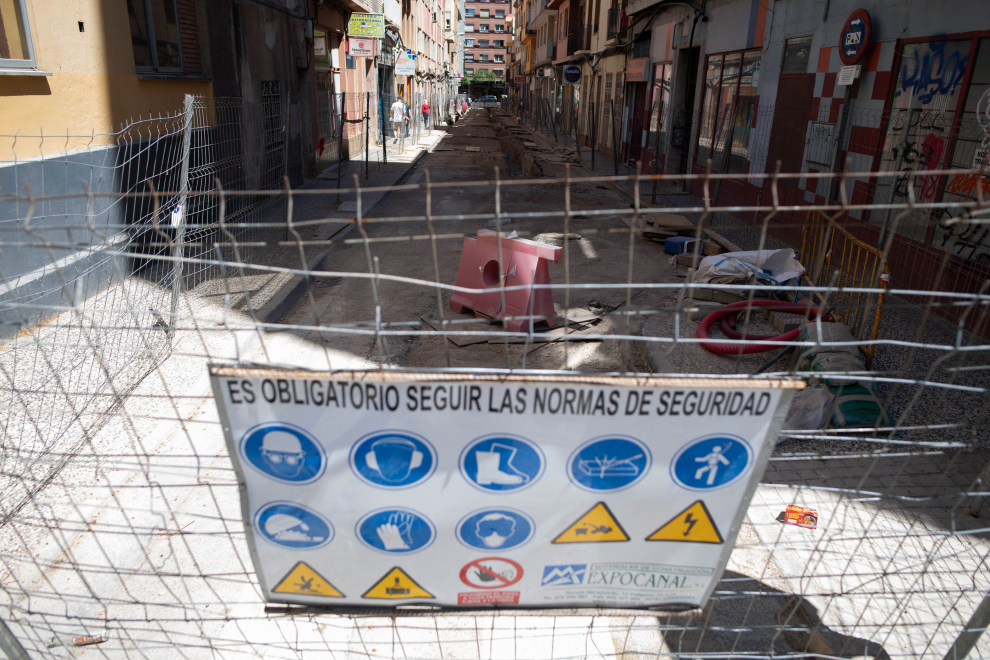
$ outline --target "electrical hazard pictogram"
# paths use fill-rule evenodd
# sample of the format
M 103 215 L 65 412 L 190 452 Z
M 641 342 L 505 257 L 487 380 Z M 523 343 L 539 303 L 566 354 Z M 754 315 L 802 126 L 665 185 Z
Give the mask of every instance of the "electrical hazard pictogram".
M 435 598 L 435 596 L 427 591 L 401 569 L 402 568 L 395 566 L 388 573 L 366 592 L 362 596 L 362 598 L 377 599 L 390 599 Z
M 605 503 L 600 501 L 551 542 L 554 544 L 571 543 L 620 542 L 630 541 L 629 537 Z
M 305 563 L 300 561 L 291 569 L 272 591 L 273 593 L 341 598 L 345 596 L 320 574 Z
M 646 538 L 647 541 L 678 541 L 682 542 L 722 544 L 723 539 L 705 504 L 700 499 L 682 511 Z

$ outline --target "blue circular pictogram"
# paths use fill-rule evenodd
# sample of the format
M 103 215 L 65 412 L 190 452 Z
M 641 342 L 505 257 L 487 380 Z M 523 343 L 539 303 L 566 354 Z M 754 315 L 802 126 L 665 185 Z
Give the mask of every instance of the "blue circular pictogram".
M 839 56 L 842 63 L 848 66 L 857 64 L 864 56 L 870 41 L 871 33 L 871 18 L 869 12 L 863 9 L 858 9 L 853 11 L 847 19 L 840 33 L 839 48 Z
M 535 532 L 535 522 L 527 515 L 514 509 L 493 507 L 471 512 L 459 522 L 456 531 L 457 539 L 466 546 L 483 551 L 504 550 L 520 546 L 530 540 Z
M 322 547 L 331 542 L 334 536 L 334 530 L 331 524 L 320 514 L 300 504 L 284 501 L 279 501 L 266 504 L 259 508 L 254 517 L 254 528 L 262 536 L 271 543 L 290 549 L 307 550 Z
M 374 511 L 364 516 L 356 525 L 356 534 L 363 543 L 376 551 L 392 554 L 413 554 L 431 545 L 436 535 L 435 526 L 422 514 L 410 509 L 394 507 Z
M 357 441 L 352 448 L 350 455 L 350 465 L 355 474 L 364 481 L 376 487 L 391 489 L 409 488 L 425 481 L 436 470 L 437 460 L 436 451 L 426 439 L 406 431 L 384 430 L 367 435 Z
M 609 435 L 590 440 L 574 451 L 568 461 L 568 476 L 574 484 L 583 489 L 596 492 L 621 490 L 629 487 L 642 479 L 650 469 L 652 458 L 649 450 L 644 443 L 633 437 L 617 435 Z
M 521 490 L 530 486 L 541 477 L 545 467 L 545 461 L 542 453 L 536 445 L 527 439 L 506 434 L 494 434 L 474 440 L 461 452 L 460 467 L 462 474 L 473 486 L 487 492 L 507 492 Z
M 324 449 L 314 437 L 299 427 L 282 422 L 271 422 L 258 425 L 250 429 L 242 436 L 239 446 L 241 458 L 256 470 L 269 477 L 287 483 L 301 485 L 316 481 L 323 473 L 326 467 L 326 458 Z
M 722 434 L 710 436 L 693 441 L 681 449 L 671 462 L 671 475 L 678 484 L 690 490 L 714 490 L 727 486 L 741 478 L 753 462 L 753 453 L 746 441 L 735 436 Z

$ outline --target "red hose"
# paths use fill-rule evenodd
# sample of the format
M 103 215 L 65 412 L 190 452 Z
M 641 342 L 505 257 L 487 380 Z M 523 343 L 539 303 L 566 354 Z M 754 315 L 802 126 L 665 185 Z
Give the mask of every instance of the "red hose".
M 741 345 L 716 341 L 711 339 L 709 331 L 715 323 L 721 321 L 721 328 L 728 338 L 740 339 L 744 336 L 734 328 L 730 320 L 748 307 L 761 308 L 766 311 L 778 311 L 799 314 L 811 320 L 816 319 L 820 312 L 818 306 L 798 303 L 785 303 L 769 300 L 737 301 L 708 314 L 699 325 L 696 334 L 699 339 L 709 340 L 701 342 L 702 346 L 713 353 L 727 355 L 751 354 L 780 349 L 779 343 L 761 345 L 757 343 Z M 800 330 L 796 329 L 777 336 L 755 335 L 746 334 L 746 339 L 761 342 L 769 341 L 778 342 L 790 342 L 797 338 Z M 822 311 L 822 321 L 827 321 L 829 317 L 827 311 Z

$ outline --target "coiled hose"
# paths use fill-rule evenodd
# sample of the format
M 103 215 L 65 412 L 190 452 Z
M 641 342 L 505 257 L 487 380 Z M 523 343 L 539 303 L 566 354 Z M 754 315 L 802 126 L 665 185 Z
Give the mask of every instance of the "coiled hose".
M 699 324 L 696 335 L 699 339 L 708 340 L 700 342 L 702 346 L 713 353 L 725 355 L 751 354 L 771 351 L 780 348 L 779 342 L 789 342 L 796 339 L 800 331 L 799 329 L 775 336 L 746 334 L 745 339 L 757 342 L 776 342 L 771 344 L 748 343 L 744 345 L 722 342 L 710 339 L 709 331 L 716 322 L 720 322 L 720 328 L 727 337 L 733 339 L 742 339 L 744 335 L 734 328 L 734 318 L 748 307 L 759 308 L 763 311 L 775 311 L 799 314 L 810 320 L 815 320 L 821 315 L 822 322 L 830 320 L 828 312 L 810 303 L 787 303 L 769 300 L 754 300 L 732 303 L 710 313 Z

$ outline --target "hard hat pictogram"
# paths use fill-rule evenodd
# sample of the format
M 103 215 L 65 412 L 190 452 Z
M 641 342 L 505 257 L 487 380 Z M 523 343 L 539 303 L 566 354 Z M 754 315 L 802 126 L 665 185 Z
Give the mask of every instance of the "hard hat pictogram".
M 711 515 L 703 501 L 698 500 L 682 511 L 647 537 L 646 541 L 668 541 L 700 543 L 722 544 L 724 541 Z
M 330 522 L 319 513 L 300 504 L 286 501 L 278 501 L 268 503 L 260 507 L 254 516 L 254 526 L 256 531 L 267 540 L 284 548 L 300 550 L 321 547 L 331 542 L 334 536 L 334 530 Z
M 553 540 L 552 544 L 575 543 L 622 542 L 631 540 L 628 535 L 604 502 L 599 502 L 590 509 Z

